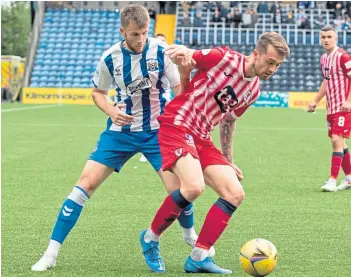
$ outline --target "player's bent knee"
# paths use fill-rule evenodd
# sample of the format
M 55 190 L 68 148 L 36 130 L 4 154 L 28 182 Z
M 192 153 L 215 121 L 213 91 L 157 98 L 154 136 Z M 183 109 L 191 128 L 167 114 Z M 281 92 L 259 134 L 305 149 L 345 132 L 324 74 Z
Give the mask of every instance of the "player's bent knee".
M 194 182 L 194 184 L 183 186 L 181 190 L 184 195 L 185 198 L 190 202 L 192 202 L 197 198 L 203 193 L 205 188 L 205 184 L 195 184 Z
M 232 189 L 228 190 L 225 190 L 220 196 L 227 201 L 233 205 L 237 207 L 241 205 L 245 198 L 245 193 L 242 187 L 239 188 Z

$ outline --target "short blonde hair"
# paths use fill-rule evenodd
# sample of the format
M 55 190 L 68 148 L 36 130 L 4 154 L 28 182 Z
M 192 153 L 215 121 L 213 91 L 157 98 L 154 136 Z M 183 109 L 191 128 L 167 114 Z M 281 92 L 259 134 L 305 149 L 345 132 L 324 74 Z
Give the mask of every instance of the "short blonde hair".
M 150 19 L 148 11 L 146 8 L 140 5 L 136 4 L 131 4 L 126 6 L 122 9 L 120 13 L 121 19 L 121 24 L 123 28 L 126 28 L 132 20 L 140 29 L 147 26 Z
M 271 45 L 279 54 L 279 55 L 283 56 L 287 59 L 290 55 L 290 50 L 288 45 L 286 41 L 279 33 L 275 32 L 266 32 L 261 35 L 260 36 L 256 44 L 256 49 L 261 53 L 267 53 L 268 44 L 269 45 Z

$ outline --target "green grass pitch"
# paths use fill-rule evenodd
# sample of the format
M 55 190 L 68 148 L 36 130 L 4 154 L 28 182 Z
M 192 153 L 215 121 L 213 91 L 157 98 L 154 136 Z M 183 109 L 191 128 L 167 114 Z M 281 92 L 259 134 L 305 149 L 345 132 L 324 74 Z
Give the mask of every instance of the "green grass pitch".
M 149 164 L 138 163 L 138 154 L 127 163 L 120 174 L 113 174 L 86 204 L 79 221 L 61 249 L 56 269 L 42 273 L 31 273 L 30 268 L 38 259 L 46 248 L 58 212 L 64 199 L 71 191 L 88 156 L 105 126 L 106 116 L 94 106 L 64 106 L 9 112 L 5 110 L 27 107 L 19 104 L 2 104 L 2 276 L 127 276 L 151 276 L 144 263 L 138 241 L 139 232 L 149 225 L 155 212 L 166 195 L 163 185 Z M 233 217 L 228 227 L 216 245 L 216 261 L 219 265 L 233 270 L 233 276 L 249 276 L 241 271 L 238 259 L 241 246 L 248 240 L 260 237 L 270 240 L 276 245 L 279 254 L 278 267 L 270 276 L 274 277 L 350 277 L 351 267 L 351 192 L 323 193 L 318 190 L 328 176 L 331 148 L 326 129 L 325 110 L 310 115 L 300 110 L 284 109 L 252 108 L 238 122 L 234 142 L 235 161 L 245 174 L 243 183 L 246 193 L 246 200 Z M 161 250 L 166 266 L 166 276 L 184 276 L 183 264 L 191 249 L 182 243 L 180 226 L 176 222 L 162 237 Z M 217 197 L 208 187 L 203 196 L 195 202 L 196 230 L 199 231 L 207 211 Z M 219 135 L 217 129 L 213 134 L 214 141 L 219 146 Z

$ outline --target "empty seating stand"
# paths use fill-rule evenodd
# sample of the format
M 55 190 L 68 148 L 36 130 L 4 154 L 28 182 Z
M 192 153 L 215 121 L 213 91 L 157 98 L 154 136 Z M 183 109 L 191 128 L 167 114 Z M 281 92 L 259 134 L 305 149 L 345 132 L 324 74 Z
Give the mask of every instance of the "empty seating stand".
M 66 9 L 47 9 L 45 16 L 44 25 L 40 37 L 39 44 L 31 77 L 30 87 L 42 87 L 87 88 L 92 86 L 91 79 L 95 70 L 96 65 L 103 52 L 122 39 L 120 32 L 120 16 L 118 12 L 107 10 L 79 10 L 75 11 Z M 149 36 L 153 36 L 155 21 L 151 20 L 149 32 Z

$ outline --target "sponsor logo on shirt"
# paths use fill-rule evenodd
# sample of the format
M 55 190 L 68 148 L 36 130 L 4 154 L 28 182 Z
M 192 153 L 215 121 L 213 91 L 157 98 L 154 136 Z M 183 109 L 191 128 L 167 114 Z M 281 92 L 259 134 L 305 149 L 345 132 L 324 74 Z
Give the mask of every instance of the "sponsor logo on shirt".
M 121 66 L 116 68 L 115 68 L 114 72 L 114 76 L 121 76 L 122 74 L 122 67 Z
M 130 83 L 127 87 L 127 95 L 129 95 L 129 96 L 135 93 L 144 89 L 147 89 L 152 87 L 152 85 L 151 80 L 145 77 L 141 79 L 137 79 Z

